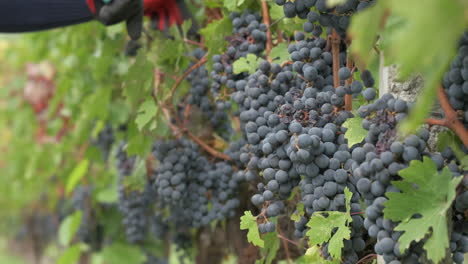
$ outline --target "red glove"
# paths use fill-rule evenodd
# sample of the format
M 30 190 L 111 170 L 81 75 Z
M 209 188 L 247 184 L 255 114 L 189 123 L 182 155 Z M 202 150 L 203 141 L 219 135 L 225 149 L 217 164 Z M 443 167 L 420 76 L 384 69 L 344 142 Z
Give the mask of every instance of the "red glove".
M 179 25 L 183 23 L 184 18 L 184 14 L 183 14 L 186 9 L 184 1 L 170 0 L 144 0 L 144 15 L 150 17 L 154 29 L 158 29 L 162 31 L 166 29 L 175 24 Z

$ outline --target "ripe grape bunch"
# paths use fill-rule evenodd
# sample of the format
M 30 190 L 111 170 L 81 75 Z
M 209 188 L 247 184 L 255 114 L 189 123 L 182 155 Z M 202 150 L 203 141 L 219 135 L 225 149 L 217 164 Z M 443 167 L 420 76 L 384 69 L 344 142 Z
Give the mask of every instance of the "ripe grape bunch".
M 352 14 L 363 10 L 373 4 L 373 0 L 366 1 L 354 0 L 346 0 L 344 3 L 331 7 L 328 0 L 297 0 L 293 1 L 283 0 L 276 0 L 277 4 L 283 7 L 285 17 L 290 18 L 298 17 L 301 19 L 308 19 L 303 25 L 303 30 L 308 33 L 311 33 L 318 38 L 323 32 L 323 27 L 327 27 L 329 29 L 335 29 L 340 36 L 344 36 L 349 25 Z
M 133 173 L 136 160 L 135 156 L 128 157 L 124 149 L 125 145 L 122 143 L 119 147 L 117 155 L 117 166 L 119 179 L 118 194 L 118 209 L 123 215 L 123 222 L 127 239 L 131 243 L 137 244 L 144 242 L 146 236 L 146 232 L 149 225 L 148 222 L 148 213 L 147 215 L 149 200 L 153 198 L 147 196 L 147 192 L 143 192 L 139 190 L 134 190 L 130 188 L 124 183 L 126 177 L 130 177 Z

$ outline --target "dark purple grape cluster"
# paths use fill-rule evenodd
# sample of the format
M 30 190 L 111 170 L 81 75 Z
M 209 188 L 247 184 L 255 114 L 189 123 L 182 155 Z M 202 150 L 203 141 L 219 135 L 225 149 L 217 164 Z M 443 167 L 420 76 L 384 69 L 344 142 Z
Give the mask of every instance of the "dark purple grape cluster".
M 468 32 L 465 32 L 460 40 L 457 54 L 452 62 L 451 66 L 444 76 L 442 84 L 449 98 L 449 100 L 453 108 L 462 112 L 462 118 L 466 126 L 468 127 Z
M 200 154 L 198 147 L 195 143 L 185 139 L 166 141 L 157 142 L 154 147 L 153 153 L 159 163 L 158 167 L 155 171 L 153 185 L 156 191 L 156 200 L 160 203 L 162 207 L 170 209 L 169 222 L 176 223 L 181 223 L 177 226 L 189 228 L 205 226 L 216 220 L 221 220 L 234 215 L 234 210 L 239 205 L 239 201 L 236 197 L 239 177 L 234 177 L 235 172 L 230 164 L 225 162 L 210 163 L 204 156 Z
M 190 95 L 188 99 L 188 103 L 197 107 L 200 109 L 204 117 L 208 120 L 215 131 L 222 137 L 227 140 L 232 133 L 231 123 L 224 104 L 229 107 L 229 102 L 214 102 L 213 98 L 210 98 L 210 81 L 208 72 L 205 66 L 203 65 L 194 70 L 186 77 L 190 85 Z M 197 49 L 192 52 L 192 54 L 197 60 L 201 60 L 206 54 L 202 49 Z M 189 67 L 193 66 L 196 62 L 192 62 Z
M 446 166 L 452 171 L 455 178 L 462 174 L 452 151 L 448 147 L 443 153 L 429 152 L 427 144 L 430 134 L 427 129 L 420 129 L 417 135 L 410 135 L 399 141 L 397 134 L 397 124 L 405 118 L 412 104 L 386 93 L 382 97 L 367 105 L 362 106 L 358 112 L 364 118 L 363 127 L 369 131 L 363 146 L 356 147 L 352 151 L 352 159 L 356 162 L 352 173 L 357 189 L 367 205 L 365 216 L 364 225 L 370 237 L 377 240 L 374 249 L 377 254 L 382 255 L 386 263 L 396 264 L 401 263 L 421 263 L 424 253 L 422 246 L 424 242 L 415 243 L 405 252 L 400 252 L 397 240 L 402 233 L 393 230 L 397 223 L 383 217 L 384 204 L 387 200 L 386 192 L 401 192 L 391 182 L 400 180 L 399 171 L 408 167 L 412 160 L 421 160 L 425 156 L 430 157 L 440 171 Z M 454 262 L 463 264 L 463 253 L 466 234 L 462 229 L 456 236 L 452 236 L 452 240 L 460 241 L 460 246 L 454 242 L 451 246 Z M 463 217 L 455 211 L 462 212 L 467 208 L 457 208 L 457 201 L 454 206 L 454 226 L 459 222 L 463 222 Z M 463 199 L 458 196 L 456 200 Z
M 284 13 L 285 17 L 290 18 L 298 17 L 301 19 L 307 19 L 303 26 L 303 30 L 306 32 L 311 33 L 318 38 L 322 33 L 322 27 L 332 28 L 336 30 L 340 35 L 344 36 L 350 23 L 351 17 L 354 13 L 361 11 L 373 4 L 374 0 L 346 0 L 343 4 L 339 4 L 334 7 L 329 6 L 328 0 L 297 0 L 293 1 L 285 0 L 276 0 L 276 4 L 283 6 Z
M 117 155 L 117 164 L 119 180 L 118 193 L 118 208 L 123 216 L 123 222 L 127 239 L 131 243 L 136 244 L 145 242 L 147 232 L 149 225 L 148 213 L 150 197 L 146 196 L 147 192 L 135 188 L 129 188 L 125 183 L 125 178 L 131 176 L 134 170 L 137 157 L 133 156 L 128 157 L 126 152 L 124 149 L 125 145 L 121 143 Z

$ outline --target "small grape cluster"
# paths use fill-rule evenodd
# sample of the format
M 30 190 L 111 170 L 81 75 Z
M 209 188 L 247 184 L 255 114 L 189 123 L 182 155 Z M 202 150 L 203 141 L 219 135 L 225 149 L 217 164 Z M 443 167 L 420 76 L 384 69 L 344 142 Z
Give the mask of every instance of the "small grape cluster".
M 210 123 L 215 131 L 226 139 L 232 133 L 232 129 L 228 115 L 224 108 L 223 104 L 219 105 L 213 102 L 213 99 L 209 97 L 210 87 L 210 79 L 206 68 L 204 65 L 195 69 L 186 77 L 190 85 L 190 96 L 188 99 L 188 104 L 196 106 L 202 111 L 204 117 L 209 120 Z M 199 61 L 207 54 L 201 49 L 196 49 L 191 54 Z M 193 66 L 196 62 L 192 62 L 189 67 Z
M 462 118 L 466 126 L 468 127 L 468 32 L 465 32 L 460 40 L 459 47 L 457 54 L 452 62 L 451 66 L 444 76 L 442 84 L 448 95 L 450 103 L 455 110 L 459 110 L 463 113 Z
M 131 243 L 137 244 L 145 241 L 148 225 L 148 214 L 149 202 L 151 197 L 146 196 L 147 192 L 129 188 L 124 184 L 125 178 L 130 176 L 133 172 L 136 160 L 136 156 L 128 157 L 124 149 L 125 144 L 120 144 L 117 155 L 117 164 L 119 180 L 118 193 L 118 209 L 123 215 L 123 222 L 127 239 Z
M 311 33 L 318 38 L 322 33 L 322 27 L 334 28 L 340 35 L 344 36 L 350 23 L 351 15 L 355 13 L 363 10 L 373 4 L 373 0 L 366 1 L 354 0 L 347 0 L 343 3 L 339 4 L 334 7 L 329 6 L 328 0 L 297 0 L 293 1 L 285 0 L 275 0 L 278 5 L 283 6 L 284 14 L 287 18 L 293 18 L 297 16 L 301 19 L 307 19 L 303 26 L 303 30 L 306 32 Z
M 233 64 L 236 60 L 249 54 L 261 55 L 265 49 L 266 45 L 266 36 L 267 26 L 261 22 L 261 16 L 257 13 L 247 10 L 242 13 L 231 13 L 230 18 L 233 24 L 233 30 L 234 36 L 228 39 L 230 44 L 224 54 L 216 55 L 213 56 L 213 70 L 210 75 L 212 79 L 211 90 L 219 109 L 227 110 L 231 108 L 228 98 L 224 97 L 223 88 L 234 90 L 242 89 L 243 87 L 236 85 L 236 81 L 246 78 L 248 73 L 234 74 L 233 69 Z

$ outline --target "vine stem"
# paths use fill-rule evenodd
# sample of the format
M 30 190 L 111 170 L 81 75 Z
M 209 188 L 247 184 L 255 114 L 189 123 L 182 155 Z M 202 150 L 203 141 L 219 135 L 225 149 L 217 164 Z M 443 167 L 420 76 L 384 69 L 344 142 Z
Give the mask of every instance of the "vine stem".
M 437 97 L 444 113 L 445 117 L 444 119 L 436 119 L 430 118 L 425 120 L 428 125 L 433 125 L 444 126 L 451 129 L 461 140 L 466 147 L 468 147 L 468 131 L 460 121 L 458 118 L 457 112 L 453 109 L 445 92 L 442 86 L 437 87 Z
M 181 77 L 177 79 L 171 91 L 170 102 L 171 109 L 173 113 L 174 117 L 178 119 L 177 123 L 178 125 L 173 124 L 171 121 L 171 114 L 167 107 L 159 103 L 156 96 L 159 86 L 162 81 L 162 74 L 159 70 L 155 70 L 155 79 L 153 95 L 156 104 L 160 106 L 167 121 L 167 123 L 176 138 L 180 138 L 184 133 L 197 144 L 208 153 L 214 157 L 225 160 L 232 160 L 229 156 L 223 153 L 217 151 L 205 143 L 199 138 L 194 135 L 184 127 L 173 106 L 172 101 L 173 95 L 178 86 L 187 75 L 191 72 L 205 63 L 206 63 L 207 59 L 206 54 L 203 58 L 187 70 Z M 187 117 L 187 115 L 190 110 L 189 105 L 185 110 L 185 120 Z
M 332 30 L 331 39 L 331 44 L 333 60 L 333 74 L 334 88 L 336 88 L 340 86 L 340 81 L 338 72 L 340 67 L 340 50 L 339 52 L 340 46 L 339 48 L 340 42 L 340 37 L 336 31 L 335 29 Z
M 198 62 L 193 65 L 181 76 L 177 79 L 173 86 L 172 86 L 170 95 L 168 99 L 171 111 L 175 119 L 177 124 L 180 126 L 182 125 L 181 121 L 173 105 L 173 97 L 177 88 L 188 75 L 196 69 L 200 67 L 207 62 L 207 54 L 205 54 Z
M 291 240 L 284 236 L 280 234 L 277 234 L 277 237 L 298 247 L 299 248 L 304 248 L 303 246 L 296 242 L 292 240 Z
M 199 42 L 194 41 L 189 39 L 184 39 L 184 42 L 190 44 L 194 45 L 206 50 L 207 48 L 206 46 Z
M 263 23 L 267 26 L 267 30 L 266 35 L 267 35 L 266 48 L 266 56 L 268 61 L 271 62 L 270 54 L 272 47 L 272 34 L 270 26 L 271 25 L 271 21 L 269 13 L 268 4 L 265 0 L 261 0 L 262 12 L 263 19 Z
M 291 263 L 290 259 L 291 259 L 289 250 L 287 241 L 285 239 L 281 239 L 285 252 L 286 256 L 287 263 L 289 264 Z M 282 234 L 279 224 L 277 225 L 278 235 L 278 236 L 282 236 L 279 238 L 284 238 L 284 236 Z
M 214 157 L 224 160 L 231 160 L 231 158 L 227 155 L 223 153 L 219 152 L 208 145 L 199 138 L 192 134 L 190 131 L 186 130 L 185 132 L 189 138 L 193 140 L 195 142 L 207 152 Z
M 360 259 L 356 264 L 363 263 L 365 260 L 369 259 L 378 257 L 377 256 L 377 254 L 370 254 Z

